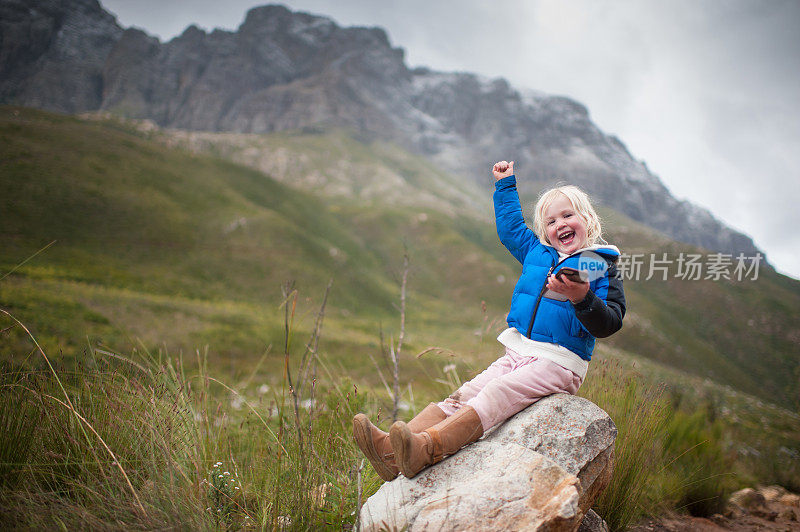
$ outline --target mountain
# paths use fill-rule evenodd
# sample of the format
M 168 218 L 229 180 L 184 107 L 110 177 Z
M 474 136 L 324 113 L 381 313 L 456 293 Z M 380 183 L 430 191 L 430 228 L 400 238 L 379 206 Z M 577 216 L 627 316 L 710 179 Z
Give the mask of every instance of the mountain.
M 603 133 L 593 124 L 585 107 L 567 98 L 512 88 L 504 79 L 485 79 L 470 73 L 442 73 L 423 68 L 408 69 L 401 49 L 392 46 L 382 28 L 340 27 L 328 18 L 288 10 L 280 5 L 252 8 L 236 32 L 217 30 L 207 33 L 192 25 L 166 44 L 135 28 L 124 29 L 94 0 L 44 0 L 33 4 L 23 0 L 0 0 L 0 103 L 24 105 L 65 112 L 106 111 L 126 117 L 152 120 L 162 127 L 215 132 L 264 133 L 280 131 L 347 130 L 360 139 L 380 139 L 425 157 L 463 182 L 486 182 L 489 165 L 499 158 L 512 158 L 536 191 L 559 180 L 579 184 L 602 203 L 680 241 L 723 252 L 752 255 L 758 251 L 750 238 L 723 225 L 709 211 L 673 197 L 661 181 L 629 153 L 620 140 Z
M 23 105 L 73 112 L 98 108 L 103 102 L 104 66 L 110 53 L 124 33 L 112 15 L 103 10 L 96 1 L 52 1 L 38 2 L 5 0 L 0 3 L 0 94 L 1 101 L 16 101 Z

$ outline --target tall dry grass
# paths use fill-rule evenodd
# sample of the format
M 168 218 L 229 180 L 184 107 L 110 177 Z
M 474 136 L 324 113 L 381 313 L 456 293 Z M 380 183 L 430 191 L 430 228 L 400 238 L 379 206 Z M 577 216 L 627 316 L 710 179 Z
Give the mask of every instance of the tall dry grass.
M 358 469 L 360 461 L 350 440 L 350 420 L 357 411 L 370 409 L 365 398 L 347 379 L 326 378 L 327 384 L 309 382 L 304 395 L 299 395 L 297 376 L 293 386 L 289 386 L 289 359 L 280 388 L 264 395 L 264 385 L 250 378 L 251 385 L 237 390 L 208 373 L 206 354 L 190 360 L 142 352 L 128 358 L 105 349 L 89 348 L 83 364 L 68 370 L 52 363 L 43 350 L 36 353 L 43 362 L 38 369 L 5 364 L 0 371 L 0 528 L 157 529 L 163 528 L 232 530 L 246 528 L 298 530 L 352 527 L 360 489 L 368 493 L 377 488 L 377 478 Z M 287 360 L 297 354 L 287 349 Z
M 613 530 L 622 530 L 643 513 L 647 498 L 648 483 L 664 464 L 659 448 L 670 413 L 670 407 L 664 396 L 663 388 L 641 383 L 633 373 L 623 368 L 619 363 L 604 360 L 594 364 L 591 373 L 579 394 L 597 404 L 608 413 L 617 426 L 618 436 L 615 445 L 615 464 L 611 482 L 595 504 L 595 508 Z

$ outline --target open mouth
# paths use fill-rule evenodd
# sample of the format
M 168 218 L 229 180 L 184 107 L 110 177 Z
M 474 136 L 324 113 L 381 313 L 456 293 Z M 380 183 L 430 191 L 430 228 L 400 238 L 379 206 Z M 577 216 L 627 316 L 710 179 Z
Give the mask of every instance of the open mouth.
M 567 245 L 571 244 L 575 236 L 575 232 L 573 231 L 567 231 L 558 236 L 558 238 L 559 242 L 563 245 Z

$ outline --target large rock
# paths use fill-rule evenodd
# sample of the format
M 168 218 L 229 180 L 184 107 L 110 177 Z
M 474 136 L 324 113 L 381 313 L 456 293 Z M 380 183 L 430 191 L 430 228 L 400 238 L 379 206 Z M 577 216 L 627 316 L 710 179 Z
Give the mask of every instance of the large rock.
M 576 531 L 593 502 L 610 480 L 613 463 L 613 451 L 617 430 L 613 422 L 605 412 L 586 399 L 558 393 L 546 398 L 524 410 L 480 440 L 411 479 L 402 476 L 382 486 L 362 507 L 360 517 L 361 530 L 374 531 L 383 529 L 434 530 L 525 530 Z

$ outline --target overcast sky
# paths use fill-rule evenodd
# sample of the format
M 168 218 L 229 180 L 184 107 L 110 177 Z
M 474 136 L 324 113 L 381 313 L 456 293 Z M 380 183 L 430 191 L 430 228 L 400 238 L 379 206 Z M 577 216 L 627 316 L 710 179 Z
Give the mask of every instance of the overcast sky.
M 445 71 L 459 70 L 508 79 L 513 85 L 569 96 L 586 105 L 594 122 L 606 132 L 618 136 L 637 159 L 644 160 L 676 197 L 705 206 L 729 225 L 752 236 L 778 270 L 800 279 L 800 0 L 569 0 L 462 0 L 453 3 L 434 0 L 294 0 L 281 2 L 290 8 L 329 16 L 341 25 L 379 26 L 386 29 L 393 45 L 404 48 L 409 66 L 426 66 Z M 218 27 L 235 31 L 249 8 L 269 2 L 248 0 L 99 0 L 125 26 L 136 26 L 166 41 L 193 23 L 207 30 Z

